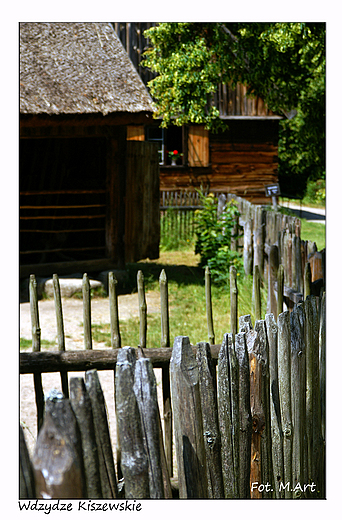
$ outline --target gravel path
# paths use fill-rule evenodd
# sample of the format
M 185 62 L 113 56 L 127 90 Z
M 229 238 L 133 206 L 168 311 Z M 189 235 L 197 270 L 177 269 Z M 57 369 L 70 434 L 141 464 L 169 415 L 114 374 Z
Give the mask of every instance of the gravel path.
M 29 451 L 33 452 L 37 434 L 35 397 L 33 383 L 33 375 L 23 373 L 20 377 L 20 420 L 25 426 L 24 432 Z M 83 303 L 81 299 L 65 298 L 62 303 L 66 350 L 74 350 L 83 349 Z M 41 340 L 56 341 L 56 324 L 54 300 L 42 300 L 38 302 L 41 333 Z M 114 404 L 114 377 L 112 371 L 100 371 L 99 375 L 107 406 L 111 437 L 114 447 L 116 443 L 116 436 Z M 137 294 L 119 296 L 119 320 L 125 320 L 139 315 Z M 91 308 L 92 324 L 109 323 L 109 303 L 108 298 L 92 299 Z M 21 303 L 20 308 L 20 338 L 31 339 L 30 303 Z M 60 377 L 59 373 L 49 373 L 41 375 L 45 394 L 54 388 L 61 389 Z M 158 291 L 146 293 L 146 298 L 148 313 L 160 312 L 160 296 Z M 159 404 L 161 410 L 161 370 L 155 369 L 159 394 Z M 103 344 L 93 342 L 93 349 L 109 348 Z M 81 372 L 70 372 L 69 377 L 79 377 L 85 375 Z

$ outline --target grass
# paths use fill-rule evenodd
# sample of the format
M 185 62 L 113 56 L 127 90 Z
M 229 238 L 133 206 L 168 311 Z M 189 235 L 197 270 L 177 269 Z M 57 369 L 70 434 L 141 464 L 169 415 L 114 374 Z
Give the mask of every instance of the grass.
M 164 268 L 168 277 L 170 340 L 172 346 L 175 337 L 179 335 L 188 336 L 193 345 L 201 341 L 208 341 L 204 280 L 204 270 L 198 266 L 198 256 L 194 255 L 193 250 L 177 251 L 162 252 L 160 258 L 155 261 L 145 261 L 129 265 L 128 268 L 131 280 L 135 280 L 137 271 L 141 269 L 144 274 L 146 291 L 159 291 L 159 279 L 160 271 Z M 221 343 L 224 333 L 231 332 L 230 319 L 230 306 L 229 287 L 222 287 L 212 286 L 212 296 L 215 342 Z M 252 277 L 238 277 L 239 301 L 239 315 L 251 314 L 253 324 L 255 320 L 252 305 Z M 128 320 L 120 322 L 120 329 L 122 345 L 138 346 L 139 342 L 139 318 L 132 318 Z M 147 346 L 153 348 L 160 348 L 160 313 L 148 314 L 147 323 Z M 106 346 L 110 347 L 110 325 L 105 323 L 92 326 L 94 342 L 105 342 Z M 262 314 L 266 314 L 266 288 L 262 292 Z M 137 290 L 133 286 L 133 291 Z
M 312 242 L 316 242 L 318 252 L 319 251 L 326 247 L 325 246 L 326 236 L 326 225 L 321 223 L 309 222 L 305 219 L 301 219 L 301 240 L 311 240 Z
M 24 350 L 31 349 L 32 347 L 32 340 L 30 339 L 20 338 L 20 350 Z M 41 346 L 48 348 L 51 348 L 56 346 L 56 343 L 53 341 L 45 340 L 41 340 Z

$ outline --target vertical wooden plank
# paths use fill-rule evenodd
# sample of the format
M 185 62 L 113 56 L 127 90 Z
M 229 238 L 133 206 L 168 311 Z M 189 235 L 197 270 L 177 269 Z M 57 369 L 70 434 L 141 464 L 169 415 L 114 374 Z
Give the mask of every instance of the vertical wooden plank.
M 221 441 L 218 420 L 215 369 L 212 361 L 209 343 L 201 342 L 197 344 L 196 358 L 199 371 L 199 376 L 201 404 L 203 426 L 204 444 L 206 456 L 206 462 L 208 489 L 208 494 L 209 498 L 224 498 L 224 493 L 221 460 Z
M 90 399 L 95 429 L 96 442 L 98 449 L 99 464 L 101 481 L 102 498 L 118 498 L 117 482 L 110 436 L 105 401 L 100 382 L 98 376 L 97 371 L 94 369 L 85 372 L 85 386 Z
M 126 233 L 129 234 L 129 227 L 125 221 L 125 202 L 128 198 L 126 191 L 126 184 L 128 187 L 128 177 L 126 180 L 126 149 L 127 145 L 126 136 L 126 126 L 116 127 L 116 136 L 107 138 L 107 142 L 106 167 L 107 171 L 106 180 L 106 229 L 105 233 L 106 239 L 106 253 L 109 259 L 116 263 L 119 269 L 124 267 L 125 261 L 125 247 L 124 238 Z M 128 143 L 134 143 L 129 140 Z
M 121 348 L 121 337 L 119 323 L 119 312 L 118 303 L 117 286 L 118 282 L 113 272 L 109 272 L 108 275 L 109 300 L 110 316 L 111 340 L 111 348 Z
M 272 245 L 270 250 L 269 257 L 268 282 L 268 303 L 267 307 L 268 313 L 272 313 L 275 317 L 277 314 L 277 295 L 275 289 L 275 284 L 277 280 L 277 276 L 279 264 L 278 253 L 278 248 L 276 245 Z
M 147 307 L 145 294 L 144 279 L 144 275 L 140 269 L 137 274 L 138 302 L 139 300 L 139 317 L 140 321 L 139 336 L 139 340 L 141 348 L 146 348 L 147 323 Z
M 27 447 L 23 430 L 20 424 L 19 427 L 19 499 L 26 499 L 35 498 L 35 485 L 33 469 L 29 454 Z
M 40 343 L 41 333 L 39 321 L 37 286 L 36 277 L 30 274 L 29 289 L 31 319 L 32 339 L 32 352 L 40 352 Z M 44 396 L 41 373 L 35 373 L 33 376 L 34 379 L 35 395 L 37 411 L 37 430 L 39 431 L 42 425 L 44 416 Z
M 281 483 L 284 487 L 284 469 L 283 446 L 283 436 L 279 389 L 278 370 L 278 328 L 275 320 L 273 314 L 266 314 L 265 318 L 269 348 L 269 368 L 270 380 L 269 384 L 270 396 L 270 411 L 272 446 L 272 453 L 273 475 L 272 483 L 274 487 L 276 498 L 285 498 L 284 488 L 280 488 Z
M 173 442 L 172 419 L 171 397 L 170 378 L 169 368 L 162 368 L 162 380 L 163 402 L 164 433 L 165 451 L 169 476 L 173 477 Z M 161 348 L 170 348 L 169 325 L 168 287 L 168 282 L 164 268 L 161 272 L 159 280 L 160 285 L 161 307 Z
M 205 288 L 206 308 L 207 324 L 208 332 L 208 336 L 209 342 L 212 346 L 215 342 L 215 338 L 213 320 L 212 309 L 211 286 L 211 275 L 210 270 L 208 266 L 206 266 L 205 271 Z
M 98 450 L 94 426 L 91 402 L 85 386 L 83 378 L 79 377 L 74 377 L 70 379 L 70 402 L 80 430 L 84 467 L 86 491 L 86 496 L 91 499 L 102 498 L 100 471 L 99 463 Z
M 250 379 L 248 355 L 246 343 L 246 333 L 242 332 L 235 335 L 235 349 L 239 367 L 239 423 L 240 427 L 239 438 L 239 486 L 240 498 L 250 498 L 250 490 L 251 448 L 252 422 L 250 406 Z
M 128 125 L 127 128 L 127 140 L 140 141 L 144 141 L 145 139 L 145 131 L 144 126 L 140 125 L 134 125 L 136 126 Z
M 87 273 L 84 273 L 82 283 L 83 305 L 83 318 L 84 340 L 84 349 L 92 349 L 91 321 L 91 301 L 90 286 L 89 279 Z
M 255 319 L 257 320 L 261 319 L 261 292 L 260 294 L 261 287 L 261 283 L 259 267 L 258 265 L 254 265 L 253 280 L 253 297 L 254 309 Z
M 69 401 L 60 392 L 52 391 L 47 395 L 44 423 L 39 433 L 32 460 L 36 485 L 36 496 L 40 499 L 67 499 L 85 498 L 86 493 L 80 434 L 76 420 Z
M 230 310 L 231 328 L 233 336 L 237 333 L 238 327 L 238 299 L 237 276 L 236 269 L 234 266 L 230 266 Z
M 223 340 L 219 354 L 217 372 L 218 370 L 218 414 L 221 439 L 221 448 L 222 470 L 225 498 L 239 498 L 238 484 L 239 464 L 239 442 L 238 427 L 239 423 L 238 384 L 239 379 L 237 359 L 233 345 L 233 338 L 232 334 L 224 334 Z
M 326 439 L 326 312 L 325 291 L 322 296 L 320 310 L 319 342 L 319 370 L 320 392 L 322 434 L 322 452 L 321 479 L 321 497 L 325 498 L 326 494 L 325 487 L 325 473 L 326 457 L 325 453 Z
M 245 275 L 251 275 L 253 272 L 253 244 L 252 235 L 253 221 L 250 217 L 245 221 L 244 230 L 244 244 L 243 253 L 244 269 Z
M 171 389 L 175 430 L 175 436 L 178 472 L 179 484 L 179 498 L 208 498 L 206 472 L 206 464 L 203 433 L 198 367 L 188 337 L 179 336 L 175 338 L 170 365 Z
M 57 328 L 58 348 L 59 351 L 65 351 L 65 342 L 64 333 L 63 318 L 62 305 L 59 280 L 57 274 L 53 274 L 53 286 L 54 298 L 56 317 Z M 63 394 L 67 398 L 69 397 L 68 378 L 67 371 L 61 371 L 61 382 Z
M 291 339 L 291 403 L 292 409 L 293 433 L 292 470 L 293 474 L 291 482 L 294 487 L 298 484 L 301 486 L 304 481 L 304 446 L 305 424 L 305 398 L 306 388 L 305 365 L 305 345 L 304 338 L 305 314 L 302 305 L 296 305 L 290 315 Z M 294 498 L 301 498 L 302 492 L 299 486 L 294 493 Z
M 278 269 L 277 278 L 277 316 L 281 313 L 283 312 L 284 300 L 284 268 L 282 264 L 280 264 Z
M 305 266 L 304 275 L 304 302 L 307 298 L 311 293 L 311 267 L 309 262 L 307 262 Z
M 139 409 L 133 388 L 134 380 L 135 361 L 132 358 L 133 351 L 122 348 L 118 353 L 118 357 L 116 367 L 116 409 L 118 418 L 117 422 L 121 448 L 121 465 L 122 471 L 125 481 L 125 496 L 127 499 L 150 498 L 149 484 L 148 461 L 146 451 L 144 447 L 142 428 Z
M 291 347 L 290 324 L 290 319 L 289 312 L 285 311 L 278 316 L 278 370 L 279 384 L 280 406 L 282 419 L 283 439 L 284 467 L 284 481 L 290 485 L 285 490 L 285 498 L 292 498 L 292 490 L 291 486 L 292 472 L 292 446 L 293 432 L 291 402 Z
M 149 359 L 140 357 L 135 363 L 134 380 L 133 390 L 138 404 L 142 426 L 142 430 L 148 462 L 149 480 L 150 498 L 172 498 L 171 486 L 166 466 L 166 460 L 163 451 L 162 435 L 157 396 L 156 381 L 154 374 L 152 363 Z M 164 480 L 166 485 L 164 486 Z

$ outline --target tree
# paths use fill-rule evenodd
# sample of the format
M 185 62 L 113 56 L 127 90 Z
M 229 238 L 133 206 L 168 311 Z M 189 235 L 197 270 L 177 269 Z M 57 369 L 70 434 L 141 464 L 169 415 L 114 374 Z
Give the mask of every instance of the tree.
M 219 117 L 219 112 L 213 102 L 213 95 L 219 83 L 234 84 L 241 82 L 248 86 L 248 94 L 262 97 L 270 109 L 287 117 L 281 124 L 279 148 L 279 176 L 296 174 L 304 179 L 322 177 L 325 171 L 325 23 L 162 23 L 145 32 L 151 45 L 144 56 L 144 64 L 159 75 L 148 84 L 156 106 L 156 116 L 163 118 L 162 126 L 166 127 L 171 124 L 204 123 L 208 129 L 215 131 L 226 126 Z

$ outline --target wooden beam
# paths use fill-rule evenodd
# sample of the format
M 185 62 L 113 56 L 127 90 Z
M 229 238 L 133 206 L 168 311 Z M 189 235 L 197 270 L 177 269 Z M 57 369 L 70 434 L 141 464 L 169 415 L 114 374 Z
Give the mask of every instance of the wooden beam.
M 113 349 L 109 350 L 89 350 L 67 351 L 62 352 L 57 351 L 24 352 L 20 353 L 20 374 L 28 373 L 59 372 L 62 370 L 75 371 L 82 371 L 94 369 L 101 370 L 114 370 L 117 360 L 117 356 L 120 349 Z M 172 348 L 147 348 L 143 350 L 145 357 L 151 359 L 154 368 L 162 368 L 168 366 L 172 353 Z M 219 352 L 221 345 L 212 345 L 210 348 L 212 360 L 217 361 Z M 196 347 L 192 346 L 193 353 L 196 354 Z

